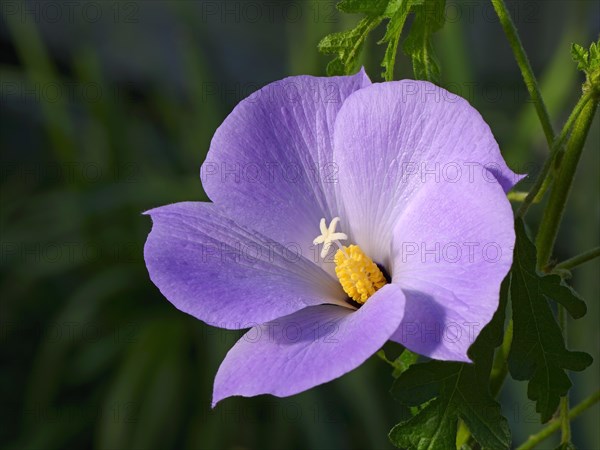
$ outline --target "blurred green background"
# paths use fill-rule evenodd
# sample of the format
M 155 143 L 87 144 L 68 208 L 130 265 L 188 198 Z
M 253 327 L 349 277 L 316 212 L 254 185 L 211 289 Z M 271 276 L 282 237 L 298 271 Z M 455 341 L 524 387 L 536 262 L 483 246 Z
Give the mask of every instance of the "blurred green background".
M 399 408 L 386 392 L 392 381 L 389 368 L 376 357 L 345 377 L 291 398 L 228 399 L 210 410 L 213 377 L 223 357 L 240 333 L 213 329 L 173 308 L 149 280 L 141 253 L 151 223 L 141 212 L 155 206 L 185 200 L 206 200 L 198 174 L 214 131 L 238 101 L 268 82 L 296 74 L 323 75 L 328 58 L 317 53 L 316 44 L 325 34 L 354 25 L 359 18 L 337 14 L 334 1 L 297 2 L 250 1 L 153 1 L 3 2 L 0 29 L 1 62 L 0 325 L 0 447 L 14 449 L 92 448 L 97 449 L 334 449 L 391 448 L 385 435 L 399 419 Z M 520 172 L 536 172 L 547 153 L 541 129 L 502 31 L 487 1 L 447 2 L 447 25 L 435 40 L 445 87 L 467 98 L 487 119 L 511 167 Z M 568 56 L 571 41 L 587 45 L 598 36 L 600 7 L 596 0 L 508 1 L 556 127 L 561 126 L 578 97 L 583 79 Z M 597 116 L 582 159 L 555 253 L 561 260 L 599 244 L 600 214 L 600 128 Z M 569 346 L 592 353 L 596 362 L 584 373 L 574 375 L 573 404 L 599 387 L 599 260 L 575 270 L 572 283 L 588 302 L 589 315 L 570 326 Z M 533 404 L 527 401 L 524 383 L 508 382 L 502 395 L 503 411 L 511 424 L 516 444 L 540 428 Z M 574 442 L 583 450 L 600 449 L 598 404 L 574 422 Z M 366 45 L 365 67 L 372 80 L 380 81 L 382 49 L 373 38 Z M 410 62 L 402 54 L 397 61 L 397 78 L 411 78 Z M 528 221 L 534 229 L 540 213 L 537 206 Z M 554 448 L 556 441 L 548 440 L 540 448 Z

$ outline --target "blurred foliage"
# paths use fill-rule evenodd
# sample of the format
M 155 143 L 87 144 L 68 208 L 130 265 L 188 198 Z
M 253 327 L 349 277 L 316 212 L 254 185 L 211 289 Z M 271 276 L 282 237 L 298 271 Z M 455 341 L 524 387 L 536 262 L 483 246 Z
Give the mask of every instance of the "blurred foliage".
M 266 83 L 293 74 L 323 75 L 327 60 L 314 49 L 322 36 L 351 28 L 356 21 L 337 14 L 334 1 L 276 3 L 231 1 L 226 2 L 158 1 L 73 2 L 3 1 L 0 29 L 1 58 L 0 324 L 1 348 L 0 447 L 14 449 L 89 448 L 105 449 L 322 448 L 392 448 L 385 434 L 404 413 L 383 388 L 392 382 L 388 365 L 376 358 L 341 379 L 290 398 L 229 399 L 210 411 L 212 382 L 219 363 L 240 333 L 213 329 L 175 310 L 149 281 L 141 252 L 151 223 L 140 213 L 152 207 L 183 200 L 206 200 L 197 174 L 215 129 L 238 101 Z M 499 25 L 486 13 L 487 3 L 450 2 L 460 16 L 447 8 L 446 26 L 432 39 L 442 68 L 440 84 L 470 100 L 490 124 L 511 166 L 522 173 L 536 169 L 543 155 L 543 136 Z M 570 42 L 588 42 L 598 35 L 598 5 L 592 1 L 515 2 L 519 27 L 552 117 L 563 119 L 578 96 L 580 81 L 569 63 Z M 563 259 L 598 244 L 600 182 L 597 176 L 600 136 L 597 118 L 588 141 L 555 256 Z M 574 273 L 573 284 L 588 302 L 589 314 L 572 330 L 572 345 L 593 354 L 593 368 L 574 377 L 573 403 L 598 386 L 598 261 Z M 523 402 L 525 384 L 510 382 L 501 399 L 516 442 L 538 429 L 535 407 Z M 581 449 L 600 448 L 597 407 L 574 422 L 574 441 Z M 363 45 L 368 49 L 359 61 L 377 81 L 384 49 L 368 39 Z M 411 61 L 399 51 L 396 57 L 396 78 L 412 77 Z

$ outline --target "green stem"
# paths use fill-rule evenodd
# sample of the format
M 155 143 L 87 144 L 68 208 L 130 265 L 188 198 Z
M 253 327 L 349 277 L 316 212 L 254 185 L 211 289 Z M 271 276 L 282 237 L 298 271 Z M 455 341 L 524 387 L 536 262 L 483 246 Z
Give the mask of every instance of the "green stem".
M 537 114 L 539 118 L 549 147 L 551 148 L 554 140 L 554 131 L 545 105 L 542 98 L 538 84 L 526 54 L 513 21 L 506 7 L 504 0 L 491 0 L 494 8 L 511 47 L 530 96 L 533 101 Z
M 600 256 L 600 246 L 593 249 L 559 263 L 553 268 L 556 269 L 569 270 L 587 262 L 595 258 Z
M 560 411 L 561 433 L 561 444 L 566 444 L 570 443 L 571 439 L 571 434 L 569 414 L 569 398 L 568 394 L 561 398 L 559 407 Z
M 567 144 L 567 148 L 560 162 L 560 166 L 551 191 L 549 202 L 545 209 L 536 239 L 536 246 L 538 250 L 538 269 L 543 270 L 550 259 L 571 186 L 587 135 L 593 119 L 598 102 L 595 97 L 590 101 L 586 102 L 579 116 L 575 121 L 571 135 Z
M 557 420 L 553 420 L 544 428 L 539 432 L 529 437 L 526 442 L 517 448 L 517 450 L 530 450 L 539 444 L 561 428 L 561 421 Z M 586 399 L 570 410 L 568 418 L 571 421 L 577 417 L 586 410 L 588 409 L 600 400 L 600 389 Z
M 504 335 L 502 344 L 497 353 L 494 362 L 490 380 L 490 393 L 495 398 L 500 391 L 508 372 L 508 362 L 507 362 L 512 343 L 513 333 L 513 320 L 510 319 Z
M 382 349 L 375 354 L 381 359 L 381 360 L 388 364 L 393 368 L 395 368 L 395 366 L 393 362 L 387 358 L 387 357 L 384 350 Z
M 490 392 L 493 398 L 496 398 L 501 388 L 508 373 L 508 358 L 512 344 L 513 332 L 513 319 L 510 320 L 504 334 L 503 341 L 494 358 L 492 369 L 490 373 Z M 461 448 L 463 444 L 467 444 L 467 448 L 474 449 L 480 448 L 467 426 L 461 421 L 457 438 L 457 448 Z
M 509 201 L 522 202 L 527 198 L 528 194 L 527 192 L 517 191 L 512 191 L 507 194 L 507 197 Z
M 579 116 L 584 107 L 592 97 L 591 93 L 587 93 L 581 96 L 568 118 L 559 135 L 552 144 L 551 153 L 546 160 L 543 167 L 534 184 L 517 213 L 517 217 L 523 217 L 533 202 L 534 203 L 541 201 L 541 197 L 550 184 L 550 177 L 554 163 L 562 149 L 563 144 L 575 122 Z
M 540 203 L 545 193 L 549 187 L 551 183 L 551 176 L 548 175 L 552 174 L 548 171 L 546 173 L 542 183 L 537 193 L 533 199 L 533 203 Z M 556 157 L 556 153 L 555 153 L 550 160 L 551 164 L 553 162 Z
M 569 394 L 568 393 L 560 399 L 559 412 L 559 416 L 561 424 L 561 444 L 568 444 L 571 439 L 571 433 L 569 415 Z M 558 307 L 558 318 L 564 339 L 566 346 L 567 344 L 567 320 L 565 308 L 560 305 Z

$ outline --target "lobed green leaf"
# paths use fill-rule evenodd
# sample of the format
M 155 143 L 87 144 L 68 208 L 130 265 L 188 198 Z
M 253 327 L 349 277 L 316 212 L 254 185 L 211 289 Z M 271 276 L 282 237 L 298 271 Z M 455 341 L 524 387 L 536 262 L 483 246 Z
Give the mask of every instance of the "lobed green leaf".
M 389 437 L 392 443 L 398 447 L 408 449 L 447 449 L 456 442 L 459 420 L 463 421 L 476 441 L 485 449 L 500 450 L 509 448 L 511 443 L 510 431 L 506 420 L 502 415 L 499 403 L 494 400 L 489 391 L 489 378 L 495 348 L 501 344 L 509 284 L 508 277 L 502 284 L 500 305 L 491 322 L 483 330 L 468 352 L 474 364 L 453 362 L 435 361 L 412 365 L 395 380 L 391 393 L 401 402 L 410 406 L 421 406 L 420 410 L 412 417 L 397 424 L 390 432 Z
M 337 4 L 338 11 L 339 10 L 346 13 L 363 13 L 369 15 L 383 15 L 391 2 L 388 0 L 343 0 Z
M 574 352 L 566 349 L 561 331 L 548 303 L 549 298 L 560 303 L 574 317 L 582 317 L 585 313 L 585 305 L 576 293 L 561 282 L 557 275 L 545 276 L 538 274 L 536 270 L 536 249 L 526 234 L 523 222 L 517 218 L 515 229 L 517 234 L 513 265 L 511 272 L 511 285 L 510 292 L 512 305 L 514 330 L 512 346 L 509 355 L 509 371 L 516 380 L 528 380 L 528 397 L 536 403 L 536 411 L 540 413 L 542 422 L 546 422 L 551 418 L 558 406 L 560 397 L 566 395 L 572 384 L 564 370 L 581 371 L 591 364 L 592 360 L 591 356 L 584 352 Z
M 574 61 L 578 63 L 578 69 L 584 71 L 587 75 L 591 75 L 594 72 L 600 69 L 600 40 L 597 42 L 592 42 L 588 50 L 579 44 L 572 44 L 571 49 L 571 54 Z
M 327 65 L 327 73 L 329 76 L 340 75 L 348 75 L 354 73 L 358 70 L 359 60 L 360 53 L 362 49 L 367 36 L 382 20 L 381 16 L 376 15 L 363 18 L 352 30 L 331 34 L 323 38 L 318 45 L 319 51 L 326 54 L 333 54 L 337 56 Z
M 439 64 L 434 54 L 432 42 L 432 37 L 435 32 L 442 28 L 445 22 L 445 0 L 424 0 L 422 4 L 414 6 L 415 19 L 412 25 L 408 36 L 404 42 L 403 50 L 412 60 L 414 74 L 415 78 L 429 81 L 434 83 L 439 84 L 440 80 L 440 73 Z
M 323 53 L 336 56 L 327 66 L 327 75 L 348 75 L 356 72 L 359 65 L 359 57 L 367 37 L 382 21 L 388 20 L 385 36 L 377 43 L 387 45 L 381 65 L 384 69 L 381 76 L 388 81 L 393 80 L 393 73 L 400 38 L 409 14 L 414 11 L 415 19 L 403 47 L 405 53 L 411 58 L 416 79 L 424 79 L 439 84 L 440 74 L 439 65 L 434 55 L 432 43 L 432 35 L 444 26 L 445 19 L 444 12 L 445 0 L 344 0 L 336 6 L 341 11 L 347 13 L 358 13 L 366 15 L 353 29 L 324 36 L 317 48 Z
M 382 76 L 387 82 L 393 80 L 393 73 L 399 40 L 411 7 L 412 5 L 417 3 L 417 1 L 405 0 L 401 0 L 387 25 L 386 33 L 381 41 L 377 43 L 382 44 L 387 43 L 387 47 L 381 65 L 384 69 Z

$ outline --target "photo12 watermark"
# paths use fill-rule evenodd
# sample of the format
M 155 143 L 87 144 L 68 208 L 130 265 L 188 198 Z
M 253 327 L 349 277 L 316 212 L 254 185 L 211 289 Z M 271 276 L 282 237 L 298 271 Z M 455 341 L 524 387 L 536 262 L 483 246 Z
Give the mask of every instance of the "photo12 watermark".
M 1 11 L 2 15 L 10 20 L 15 20 L 22 24 L 27 23 L 57 25 L 67 25 L 80 23 L 93 24 L 105 21 L 116 24 L 136 24 L 140 22 L 140 7 L 145 2 L 133 1 L 103 1 L 80 1 L 76 0 L 56 1 L 35 0 L 31 1 L 7 0 L 2 2 Z

